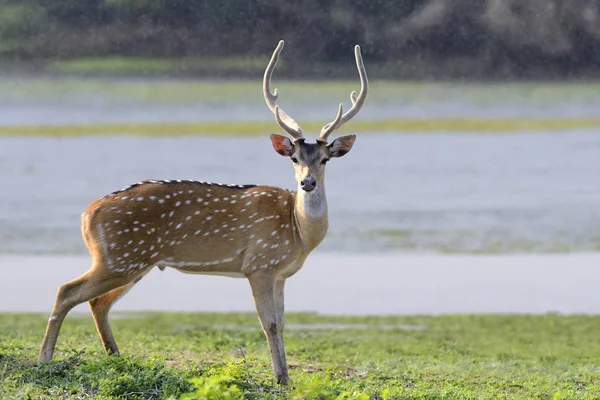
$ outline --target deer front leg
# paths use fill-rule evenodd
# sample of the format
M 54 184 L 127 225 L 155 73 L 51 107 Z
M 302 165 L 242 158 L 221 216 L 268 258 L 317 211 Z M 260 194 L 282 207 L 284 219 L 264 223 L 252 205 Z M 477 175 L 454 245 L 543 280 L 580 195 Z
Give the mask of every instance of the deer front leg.
M 255 304 L 264 333 L 267 339 L 271 354 L 273 370 L 277 382 L 284 385 L 288 383 L 289 379 L 288 371 L 286 363 L 284 346 L 281 325 L 283 321 L 283 316 L 278 316 L 278 305 L 283 311 L 283 285 L 280 286 L 280 290 L 276 290 L 277 282 L 275 277 L 270 274 L 263 274 L 260 273 L 252 275 L 249 279 Z
M 287 364 L 286 357 L 283 347 L 283 334 L 285 322 L 284 289 L 285 283 L 285 279 L 275 280 L 274 291 L 274 297 L 276 310 L 277 324 L 279 334 L 280 338 L 281 336 L 283 365 L 287 368 Z

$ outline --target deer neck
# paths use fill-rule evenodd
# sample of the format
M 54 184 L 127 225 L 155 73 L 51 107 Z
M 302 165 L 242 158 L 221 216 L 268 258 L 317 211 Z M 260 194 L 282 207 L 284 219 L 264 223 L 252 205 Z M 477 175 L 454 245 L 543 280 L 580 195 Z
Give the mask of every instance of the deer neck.
M 328 229 L 328 213 L 325 189 L 323 182 L 318 182 L 317 188 L 311 192 L 306 192 L 299 187 L 294 200 L 293 220 L 300 239 L 305 250 L 310 251 L 316 247 L 324 238 Z

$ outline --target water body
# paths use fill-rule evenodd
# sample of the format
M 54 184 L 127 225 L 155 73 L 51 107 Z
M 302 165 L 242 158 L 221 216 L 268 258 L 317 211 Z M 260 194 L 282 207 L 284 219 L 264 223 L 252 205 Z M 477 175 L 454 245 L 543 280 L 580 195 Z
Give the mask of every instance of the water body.
M 584 252 L 600 250 L 600 135 L 596 132 L 574 132 L 495 134 L 371 134 L 359 136 L 351 153 L 327 165 L 327 189 L 330 211 L 330 232 L 317 252 L 371 253 L 376 252 L 473 252 L 496 253 L 547 252 Z M 0 253 L 33 254 L 86 254 L 80 235 L 80 214 L 92 200 L 142 179 L 192 179 L 217 182 L 267 184 L 296 188 L 291 163 L 275 153 L 267 137 L 243 138 L 182 137 L 174 138 L 108 137 L 62 138 L 33 138 L 1 137 L 0 145 Z
M 262 76 L 257 76 L 256 80 L 215 82 L 137 79 L 55 79 L 39 77 L 0 77 L 0 125 L 29 125 L 178 122 L 211 121 L 239 121 L 274 120 L 264 103 L 261 86 Z M 482 85 L 474 84 L 408 84 L 374 81 L 370 83 L 369 99 L 361 112 L 362 119 L 393 118 L 576 118 L 597 117 L 600 106 L 600 89 L 598 85 L 581 83 L 577 85 L 511 84 Z M 349 106 L 348 96 L 351 90 L 359 90 L 359 80 L 348 83 L 282 82 L 275 78 L 272 86 L 280 89 L 280 104 L 302 125 L 302 121 L 321 121 L 325 124 L 334 118 L 339 102 Z

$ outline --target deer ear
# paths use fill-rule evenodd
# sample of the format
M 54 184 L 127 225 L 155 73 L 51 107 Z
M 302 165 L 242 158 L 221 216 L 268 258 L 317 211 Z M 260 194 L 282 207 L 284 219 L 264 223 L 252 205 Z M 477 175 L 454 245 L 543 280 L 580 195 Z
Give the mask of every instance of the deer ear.
M 355 135 L 345 135 L 347 136 L 342 136 L 335 139 L 328 147 L 329 151 L 330 151 L 331 157 L 341 157 L 346 154 L 350 151 L 355 141 L 356 137 Z
M 293 153 L 293 145 L 290 139 L 285 136 L 280 135 L 276 134 L 272 134 L 270 137 L 272 144 L 274 148 L 280 155 L 290 157 Z

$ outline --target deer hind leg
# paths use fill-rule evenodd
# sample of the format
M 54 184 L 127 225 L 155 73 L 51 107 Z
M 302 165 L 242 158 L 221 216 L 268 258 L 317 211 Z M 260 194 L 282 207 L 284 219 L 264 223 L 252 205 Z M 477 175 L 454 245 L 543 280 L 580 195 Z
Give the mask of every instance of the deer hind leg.
M 261 324 L 269 345 L 272 361 L 272 365 L 277 382 L 284 385 L 288 383 L 289 379 L 282 334 L 283 328 L 283 315 L 277 315 L 283 312 L 283 285 L 278 283 L 274 277 L 260 274 L 256 274 L 249 277 L 251 287 L 255 304 Z
M 120 354 L 110 326 L 108 317 L 110 310 L 114 304 L 128 292 L 142 277 L 140 276 L 133 282 L 126 285 L 110 291 L 88 302 L 97 330 L 106 351 L 110 354 L 119 356 Z
M 91 300 L 112 290 L 126 285 L 136 278 L 136 276 L 130 276 L 114 275 L 109 272 L 102 266 L 94 265 L 91 269 L 79 277 L 72 280 L 64 284 L 58 289 L 55 301 L 40 351 L 39 358 L 40 362 L 51 361 L 58 336 L 63 320 L 71 309 L 80 304 Z

